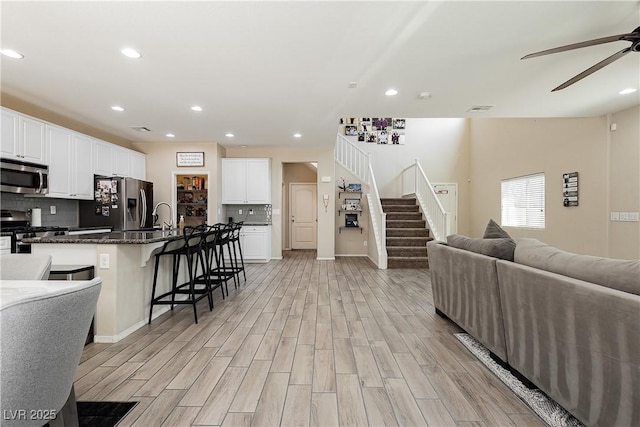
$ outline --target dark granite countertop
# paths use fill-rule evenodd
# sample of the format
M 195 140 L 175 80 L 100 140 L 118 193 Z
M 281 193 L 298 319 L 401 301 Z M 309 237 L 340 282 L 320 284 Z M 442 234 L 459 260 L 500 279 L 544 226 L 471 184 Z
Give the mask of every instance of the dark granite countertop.
M 35 244 L 39 243 L 84 244 L 144 244 L 162 242 L 183 238 L 179 229 L 173 229 L 164 231 L 113 231 L 109 233 L 101 233 L 74 235 L 55 236 L 36 238 L 30 238 L 22 240 L 26 243 L 30 243 Z

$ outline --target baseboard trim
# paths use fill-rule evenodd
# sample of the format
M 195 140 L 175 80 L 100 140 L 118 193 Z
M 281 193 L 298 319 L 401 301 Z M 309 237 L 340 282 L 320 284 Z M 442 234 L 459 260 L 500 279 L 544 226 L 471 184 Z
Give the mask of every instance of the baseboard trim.
M 147 325 L 148 321 L 146 320 L 141 320 L 125 330 L 120 333 L 116 335 L 94 335 L 94 342 L 99 343 L 116 343 L 125 338 L 134 332 L 146 325 Z M 170 306 L 163 306 L 156 308 L 157 306 L 154 309 L 154 313 L 152 317 L 152 321 L 170 310 Z M 183 299 L 187 297 L 183 297 L 178 299 Z
M 369 257 L 368 254 L 336 254 L 335 257 Z

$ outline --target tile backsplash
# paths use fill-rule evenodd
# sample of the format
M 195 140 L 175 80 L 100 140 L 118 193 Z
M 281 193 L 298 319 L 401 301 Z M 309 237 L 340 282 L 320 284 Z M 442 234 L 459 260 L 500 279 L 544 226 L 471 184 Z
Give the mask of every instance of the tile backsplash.
M 224 211 L 221 219 L 222 223 L 228 221 L 229 217 L 232 217 L 234 222 L 243 221 L 250 224 L 252 223 L 271 224 L 271 211 L 272 206 L 269 204 L 267 205 L 223 205 Z
M 1 192 L 0 199 L 1 208 L 10 210 L 27 211 L 32 208 L 42 208 L 42 216 L 41 220 L 43 226 L 69 226 L 73 227 L 78 226 L 78 200 L 59 199 L 39 197 L 26 197 L 21 194 L 9 193 Z M 50 206 L 55 206 L 57 212 L 54 216 L 50 212 Z

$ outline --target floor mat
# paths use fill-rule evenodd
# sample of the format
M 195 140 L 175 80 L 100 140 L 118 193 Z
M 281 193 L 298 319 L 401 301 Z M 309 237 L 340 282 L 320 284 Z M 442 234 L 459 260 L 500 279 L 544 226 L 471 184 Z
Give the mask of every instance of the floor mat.
M 454 334 L 457 339 L 506 385 L 524 402 L 544 421 L 551 427 L 585 427 L 582 423 L 574 417 L 557 403 L 541 391 L 537 389 L 529 389 L 520 381 L 506 369 L 501 366 L 492 359 L 489 354 L 489 350 L 468 334 L 464 333 Z

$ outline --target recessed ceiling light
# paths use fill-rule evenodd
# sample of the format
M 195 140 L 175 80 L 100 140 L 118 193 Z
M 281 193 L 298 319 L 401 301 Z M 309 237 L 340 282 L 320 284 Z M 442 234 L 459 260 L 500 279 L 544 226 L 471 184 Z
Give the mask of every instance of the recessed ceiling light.
M 169 138 L 174 138 L 175 136 L 175 135 L 171 133 L 167 133 L 165 136 Z
M 197 106 L 193 106 L 192 105 L 191 110 L 199 112 L 203 111 L 203 108 L 199 106 L 195 105 Z
M 226 133 L 225 136 L 230 138 L 234 137 L 234 134 L 232 133 Z
M 240 148 L 246 148 L 249 146 L 245 145 L 240 145 Z
M 350 83 L 349 81 L 348 87 L 351 88 L 357 88 L 358 82 L 356 81 L 351 81 Z
M 619 92 L 620 95 L 624 95 L 636 92 L 638 90 L 634 88 L 627 88 Z
M 294 135 L 293 133 L 293 137 L 297 138 L 301 138 L 302 136 L 303 135 L 299 133 L 295 133 Z
M 11 58 L 17 59 L 21 59 L 25 57 L 21 54 L 11 49 L 1 49 L 0 52 L 1 54 Z
M 419 99 L 428 99 L 432 97 L 432 94 L 430 92 L 424 91 L 426 92 L 421 92 L 418 96 Z
M 386 96 L 393 96 L 397 95 L 398 91 L 394 89 L 388 89 L 385 93 Z
M 122 107 L 117 105 L 115 105 L 110 108 L 115 111 L 122 112 L 126 110 Z
M 133 59 L 138 59 L 142 57 L 142 56 L 139 52 L 132 48 L 125 48 L 121 50 L 121 53 L 126 56 Z

